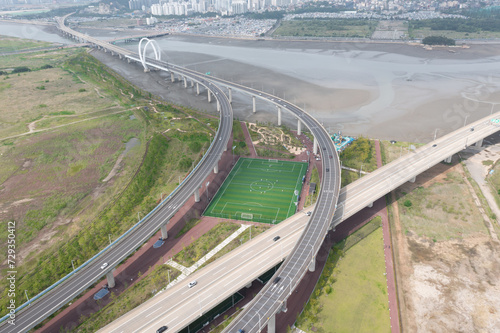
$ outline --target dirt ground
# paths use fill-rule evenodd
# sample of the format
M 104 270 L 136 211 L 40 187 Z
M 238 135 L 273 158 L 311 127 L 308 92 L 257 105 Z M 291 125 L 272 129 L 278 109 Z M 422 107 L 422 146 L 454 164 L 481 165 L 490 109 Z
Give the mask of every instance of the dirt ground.
M 500 332 L 500 315 L 498 305 L 500 301 L 500 243 L 491 235 L 480 228 L 475 232 L 441 241 L 435 241 L 424 235 L 419 236 L 411 230 L 406 228 L 399 218 L 401 213 L 393 193 L 392 213 L 394 218 L 393 241 L 396 247 L 395 254 L 397 263 L 396 268 L 402 327 L 405 332 Z M 430 169 L 424 177 L 417 177 L 417 181 L 409 186 L 416 187 L 420 186 L 428 187 L 435 183 L 445 182 L 446 174 L 451 171 L 442 165 Z M 463 171 L 461 164 L 457 164 L 452 168 Z

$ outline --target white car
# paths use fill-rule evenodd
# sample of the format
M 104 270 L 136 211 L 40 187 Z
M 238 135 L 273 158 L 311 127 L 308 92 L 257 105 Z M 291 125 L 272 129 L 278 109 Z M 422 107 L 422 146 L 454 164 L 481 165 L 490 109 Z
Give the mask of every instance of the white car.
M 100 268 L 103 269 L 105 269 L 108 265 L 108 263 L 103 263 Z
M 189 282 L 188 287 L 190 288 L 194 287 L 197 283 L 197 281 L 191 281 L 193 282 Z

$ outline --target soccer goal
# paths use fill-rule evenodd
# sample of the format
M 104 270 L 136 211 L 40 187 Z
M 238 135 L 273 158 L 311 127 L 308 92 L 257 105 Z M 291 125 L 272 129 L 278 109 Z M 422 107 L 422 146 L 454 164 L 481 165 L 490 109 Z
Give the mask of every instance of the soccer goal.
M 268 161 L 274 163 L 278 163 L 278 159 L 268 159 Z
M 253 220 L 253 214 L 251 213 L 241 213 L 241 217 L 242 219 Z

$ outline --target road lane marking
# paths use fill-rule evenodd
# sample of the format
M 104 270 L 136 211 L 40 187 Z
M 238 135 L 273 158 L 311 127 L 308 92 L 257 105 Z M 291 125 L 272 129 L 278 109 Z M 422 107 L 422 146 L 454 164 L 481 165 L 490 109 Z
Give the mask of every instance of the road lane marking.
M 144 317 L 146 318 L 150 316 L 154 313 L 162 308 L 161 306 L 159 307 L 155 310 L 151 312 L 147 315 Z

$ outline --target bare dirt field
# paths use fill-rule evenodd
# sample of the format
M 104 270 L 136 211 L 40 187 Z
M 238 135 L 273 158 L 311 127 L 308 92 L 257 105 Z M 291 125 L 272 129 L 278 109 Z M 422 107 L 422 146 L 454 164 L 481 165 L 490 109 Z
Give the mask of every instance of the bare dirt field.
M 417 182 L 404 184 L 397 192 L 400 200 L 392 204 L 394 221 L 393 239 L 397 263 L 398 289 L 403 331 L 412 332 L 498 332 L 500 328 L 500 318 L 498 306 L 500 302 L 500 245 L 495 234 L 491 235 L 491 228 L 485 227 L 488 223 L 479 211 L 478 203 L 473 199 L 461 164 L 455 163 L 451 165 L 439 164 L 417 178 Z M 412 206 L 408 207 L 404 205 L 405 200 L 411 200 Z

